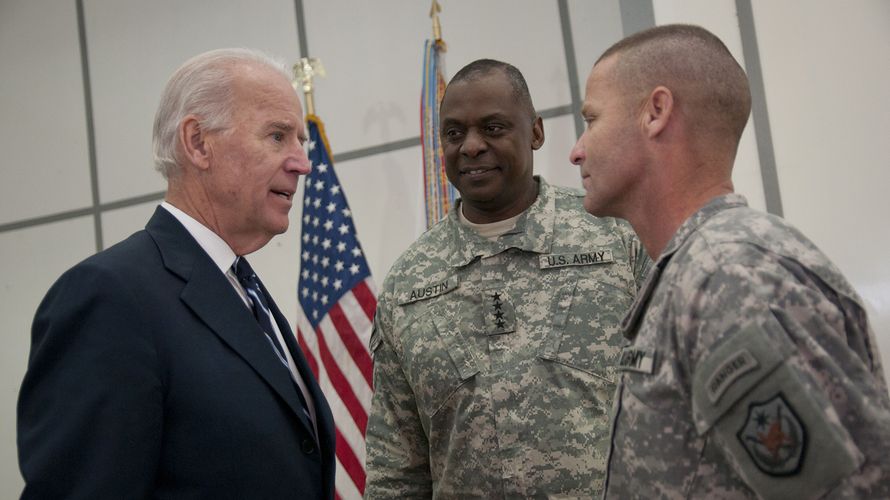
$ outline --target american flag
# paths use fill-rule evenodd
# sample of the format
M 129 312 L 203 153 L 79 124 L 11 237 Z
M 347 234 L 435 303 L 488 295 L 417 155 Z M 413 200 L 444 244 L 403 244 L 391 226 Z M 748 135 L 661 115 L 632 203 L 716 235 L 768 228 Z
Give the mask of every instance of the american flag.
M 336 428 L 336 496 L 343 499 L 361 498 L 365 484 L 365 433 L 372 394 L 372 363 L 368 345 L 376 303 L 376 295 L 369 268 L 358 240 L 347 200 L 333 168 L 329 147 L 322 123 L 318 117 L 309 114 L 307 118 L 309 135 L 307 151 L 313 169 L 305 180 L 302 216 L 300 269 L 298 289 L 299 309 L 297 321 L 298 341 L 332 409 Z

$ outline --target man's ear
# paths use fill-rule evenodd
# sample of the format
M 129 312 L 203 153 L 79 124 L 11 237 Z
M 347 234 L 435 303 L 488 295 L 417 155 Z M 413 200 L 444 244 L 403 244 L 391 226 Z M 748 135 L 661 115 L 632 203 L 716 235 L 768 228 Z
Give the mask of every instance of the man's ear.
M 532 149 L 537 150 L 541 148 L 544 143 L 545 139 L 542 118 L 538 115 L 533 123 L 532 136 Z
M 178 138 L 183 150 L 185 156 L 189 162 L 202 170 L 209 168 L 211 155 L 211 149 L 207 143 L 206 133 L 203 129 L 197 117 L 193 115 L 187 115 L 180 123 L 178 130 Z
M 643 126 L 648 138 L 655 138 L 665 130 L 672 117 L 673 107 L 674 101 L 672 93 L 669 89 L 663 86 L 657 86 L 650 94 L 644 106 L 643 113 Z

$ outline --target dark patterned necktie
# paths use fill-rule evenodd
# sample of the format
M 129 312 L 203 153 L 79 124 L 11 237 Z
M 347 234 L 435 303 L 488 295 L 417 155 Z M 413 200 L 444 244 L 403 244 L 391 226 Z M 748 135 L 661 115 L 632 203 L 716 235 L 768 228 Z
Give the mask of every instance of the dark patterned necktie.
M 245 258 L 238 256 L 232 267 L 234 273 L 250 299 L 254 316 L 264 332 L 266 337 L 278 358 L 290 374 L 290 370 L 283 348 L 278 340 L 275 330 L 272 325 L 273 318 L 264 294 L 261 289 L 256 275 Z M 311 424 L 312 421 L 304 395 L 298 385 L 296 391 L 305 414 Z
M 240 283 L 247 293 L 252 305 L 252 312 L 265 334 L 269 342 L 273 348 L 279 360 L 287 367 L 288 365 L 283 348 L 280 344 L 272 324 L 273 319 L 264 294 L 260 288 L 256 275 L 245 258 L 239 256 L 233 265 L 233 270 Z

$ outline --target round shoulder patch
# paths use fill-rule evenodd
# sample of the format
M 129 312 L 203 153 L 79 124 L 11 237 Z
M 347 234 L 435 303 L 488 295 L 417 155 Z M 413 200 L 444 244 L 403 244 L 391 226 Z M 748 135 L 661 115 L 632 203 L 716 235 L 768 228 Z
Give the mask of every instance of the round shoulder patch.
M 807 443 L 807 433 L 804 424 L 781 392 L 765 402 L 752 402 L 748 407 L 748 414 L 741 429 L 737 432 L 737 437 L 758 469 L 766 474 L 774 476 L 790 476 L 798 473 L 802 467 Z

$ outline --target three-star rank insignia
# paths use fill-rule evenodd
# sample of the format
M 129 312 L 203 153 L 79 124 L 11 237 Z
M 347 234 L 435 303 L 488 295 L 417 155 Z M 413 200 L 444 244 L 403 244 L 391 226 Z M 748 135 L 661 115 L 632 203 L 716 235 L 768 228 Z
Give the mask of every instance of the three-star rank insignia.
M 804 424 L 781 392 L 767 401 L 749 404 L 747 417 L 742 427 L 737 433 L 737 437 L 758 469 L 771 476 L 789 476 L 798 473 L 802 467 L 807 445 L 807 433 Z
M 513 305 L 508 296 L 502 289 L 483 291 L 483 315 L 485 323 L 485 330 L 488 335 L 496 335 L 515 331 L 515 314 Z

